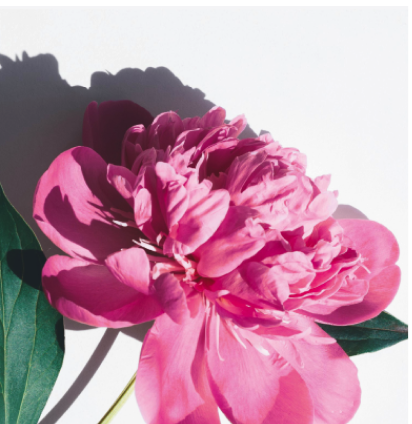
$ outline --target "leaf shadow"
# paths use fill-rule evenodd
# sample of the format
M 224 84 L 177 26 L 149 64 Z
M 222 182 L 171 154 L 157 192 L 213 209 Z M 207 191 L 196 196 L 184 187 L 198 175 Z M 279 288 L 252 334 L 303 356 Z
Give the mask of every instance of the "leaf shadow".
M 8 252 L 6 258 L 7 264 L 10 269 L 22 282 L 37 290 L 42 291 L 41 276 L 42 269 L 46 261 L 46 259 L 42 251 L 34 249 L 28 249 L 24 250 L 18 249 L 13 249 Z

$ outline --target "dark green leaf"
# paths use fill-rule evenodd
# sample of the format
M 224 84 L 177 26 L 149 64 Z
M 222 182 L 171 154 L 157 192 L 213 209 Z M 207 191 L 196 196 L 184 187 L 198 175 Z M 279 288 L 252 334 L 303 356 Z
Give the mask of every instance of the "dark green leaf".
M 408 338 L 408 326 L 391 315 L 387 312 L 383 312 L 379 315 L 372 319 L 356 325 L 346 326 L 334 326 L 322 324 L 318 324 L 324 331 L 337 340 L 338 344 L 342 347 L 349 356 L 357 355 L 363 353 L 377 351 L 388 347 Z
M 46 260 L 34 234 L 18 213 L 7 200 L 0 185 L 0 355 L 0 424 L 33 424 L 37 423 L 55 382 L 61 367 L 64 353 L 64 333 L 62 316 L 50 306 L 41 288 L 41 270 Z

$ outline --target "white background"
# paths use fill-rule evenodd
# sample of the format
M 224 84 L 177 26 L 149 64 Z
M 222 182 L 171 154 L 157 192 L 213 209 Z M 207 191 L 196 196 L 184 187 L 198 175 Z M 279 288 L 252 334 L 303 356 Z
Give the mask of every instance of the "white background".
M 185 115 L 204 112 L 212 103 L 225 107 L 229 118 L 244 112 L 255 134 L 266 129 L 285 146 L 296 147 L 308 155 L 310 176 L 332 173 L 332 189 L 338 189 L 340 203 L 354 207 L 371 219 L 382 223 L 394 233 L 400 243 L 403 279 L 398 295 L 387 311 L 407 322 L 407 8 L 402 8 L 245 8 L 23 9 L 0 9 L 0 53 L 15 61 L 25 50 L 28 54 L 22 62 L 12 63 L 1 57 L 0 84 L 0 179 L 10 199 L 30 222 L 31 197 L 37 180 L 58 153 L 80 142 L 82 113 L 88 101 L 128 98 L 139 102 L 153 113 L 175 108 Z M 127 333 L 101 329 L 90 329 L 67 322 L 66 343 L 67 349 L 62 370 L 43 414 L 42 424 L 65 423 L 96 424 L 136 369 L 145 327 L 133 328 Z M 386 350 L 353 358 L 358 367 L 363 393 L 361 406 L 351 424 L 407 423 L 407 341 Z M 133 396 L 113 421 L 118 424 L 143 423 Z M 115 74 L 125 68 L 145 68 L 167 67 L 176 77 L 164 70 Z M 339 214 L 356 213 L 353 209 L 342 207 Z M 50 254 L 53 250 L 42 237 L 43 248 Z M 54 58 L 33 58 L 41 53 L 52 54 Z M 91 75 L 99 71 L 113 75 L 96 74 L 91 85 Z M 100 347 L 86 366 L 100 341 Z M 201 89 L 196 92 L 185 86 Z

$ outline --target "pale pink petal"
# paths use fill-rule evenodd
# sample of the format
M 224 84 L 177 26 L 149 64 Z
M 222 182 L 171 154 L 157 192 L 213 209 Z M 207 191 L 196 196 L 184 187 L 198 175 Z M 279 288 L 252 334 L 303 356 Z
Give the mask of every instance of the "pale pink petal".
M 70 255 L 102 263 L 108 255 L 123 248 L 132 247 L 134 238 L 138 238 L 140 233 L 137 229 L 118 226 L 112 221 L 126 221 L 133 218 L 132 210 L 123 197 L 107 181 L 106 172 L 107 166 L 103 159 L 94 151 L 86 147 L 76 147 L 59 155 L 44 174 L 38 183 L 34 197 L 33 215 L 42 231 L 61 249 Z
M 270 343 L 273 347 L 301 376 L 309 390 L 312 399 L 314 412 L 314 424 L 345 424 L 349 422 L 360 405 L 360 396 L 361 392 L 358 379 L 356 366 L 352 362 L 340 346 L 316 325 L 309 320 L 302 321 L 303 327 L 311 329 L 310 338 L 271 339 Z M 326 340 L 320 344 L 313 342 L 316 338 Z
M 83 145 L 93 149 L 102 156 L 105 161 L 113 164 L 120 165 L 121 160 L 122 141 L 127 129 L 135 125 L 142 124 L 146 127 L 152 123 L 153 118 L 147 110 L 136 104 L 127 100 L 121 101 L 110 101 L 104 102 L 99 105 L 95 102 L 90 103 L 87 108 L 84 116 L 83 125 Z
M 140 410 L 147 424 L 218 424 L 219 421 L 216 404 L 211 394 L 205 374 L 204 347 L 204 309 L 199 296 L 197 296 L 196 309 L 191 316 L 187 315 L 182 325 L 178 325 L 166 315 L 160 317 L 146 336 L 143 346 L 137 374 L 136 389 L 136 395 Z
M 219 228 L 211 238 L 195 252 L 195 255 L 200 258 L 197 270 L 200 275 L 208 277 L 217 277 L 225 274 L 231 271 L 241 264 L 246 259 L 257 253 L 265 244 L 265 236 L 263 228 L 252 220 L 256 214 L 251 208 L 239 206 L 229 208 L 225 218 Z
M 82 260 L 56 255 L 48 259 L 43 269 L 42 278 L 44 292 L 51 305 L 68 318 L 93 326 L 119 328 L 133 325 L 152 320 L 163 312 L 155 297 L 142 294 L 124 285 L 115 278 L 105 266 L 91 264 Z
M 124 284 L 132 288 L 137 291 L 147 295 L 151 294 L 150 279 L 150 263 L 144 250 L 137 247 L 126 249 L 115 253 L 111 255 L 106 259 L 105 264 L 115 277 Z

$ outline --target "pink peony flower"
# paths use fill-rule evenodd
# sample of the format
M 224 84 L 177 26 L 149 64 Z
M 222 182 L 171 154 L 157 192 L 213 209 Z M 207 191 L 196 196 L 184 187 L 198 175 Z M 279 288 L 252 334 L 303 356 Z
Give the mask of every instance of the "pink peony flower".
M 330 216 L 337 207 L 336 193 L 328 192 L 329 176 L 312 180 L 305 175 L 306 159 L 298 150 L 283 148 L 267 134 L 253 139 L 238 139 L 247 122 L 242 115 L 226 125 L 224 109 L 214 108 L 201 118 L 182 119 L 174 112 L 163 113 L 152 121 L 150 114 L 131 102 L 108 102 L 100 105 L 93 103 L 86 110 L 83 135 L 85 147 L 78 147 L 62 153 L 51 165 L 39 182 L 34 198 L 34 216 L 44 233 L 68 255 L 50 257 L 43 270 L 43 286 L 50 303 L 69 318 L 95 326 L 122 327 L 156 319 L 144 342 L 137 376 L 136 396 L 144 418 L 148 424 L 218 423 L 218 406 L 232 423 L 253 424 L 280 422 L 294 424 L 343 424 L 349 421 L 359 406 L 360 392 L 356 368 L 338 344 L 318 327 L 315 321 L 337 325 L 355 324 L 377 316 L 390 302 L 399 286 L 398 247 L 392 234 L 381 225 L 371 221 L 335 220 Z

